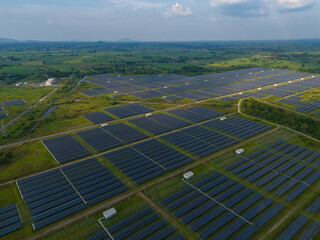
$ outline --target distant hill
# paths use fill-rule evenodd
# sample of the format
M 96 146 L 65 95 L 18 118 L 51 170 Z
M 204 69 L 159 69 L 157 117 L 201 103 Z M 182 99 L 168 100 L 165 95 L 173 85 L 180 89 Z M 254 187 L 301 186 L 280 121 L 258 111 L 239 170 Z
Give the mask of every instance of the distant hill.
M 5 38 L 0 38 L 0 43 L 9 43 L 20 42 L 18 40 Z
M 122 39 L 116 41 L 118 42 L 135 42 L 135 41 L 129 38 L 126 38 Z

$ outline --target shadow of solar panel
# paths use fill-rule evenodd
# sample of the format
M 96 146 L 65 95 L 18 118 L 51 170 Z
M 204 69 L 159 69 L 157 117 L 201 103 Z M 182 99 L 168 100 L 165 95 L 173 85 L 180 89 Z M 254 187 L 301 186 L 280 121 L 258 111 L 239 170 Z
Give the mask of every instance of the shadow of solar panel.
M 97 112 L 88 113 L 81 115 L 90 121 L 96 124 L 102 123 L 104 122 L 108 122 L 114 120 L 114 118 L 102 112 L 99 111 Z
M 31 215 L 33 223 L 33 227 L 35 230 L 50 224 L 81 210 L 85 208 L 86 205 L 75 191 L 72 186 L 60 170 L 56 169 L 51 171 L 21 180 L 17 180 L 17 185 L 22 197 L 26 202 Z
M 22 105 L 26 104 L 26 101 L 24 100 L 12 100 L 10 101 L 6 101 L 4 102 L 4 106 L 7 107 Z
M 117 147 L 123 145 L 123 142 L 122 142 L 110 134 L 106 132 L 100 128 L 96 128 L 96 129 L 87 130 L 82 132 L 78 132 L 77 135 L 82 138 L 85 142 L 95 149 L 97 152 L 103 151 Z
M 140 184 L 159 176 L 167 172 L 167 170 L 158 165 L 154 162 L 145 156 L 134 149 L 130 147 L 127 147 L 122 149 L 116 150 L 105 154 L 102 156 L 109 160 L 123 172 L 134 181 L 138 184 Z
M 13 204 L 3 207 L 0 208 L 0 237 L 4 236 L 19 229 L 23 227 L 19 212 L 17 207 L 16 204 Z
M 87 156 L 91 154 L 87 149 L 72 136 L 70 135 L 65 135 L 63 136 L 50 139 L 42 140 L 42 142 L 54 158 L 58 163 L 62 163 L 66 162 L 83 157 Z
M 92 158 L 87 160 L 76 163 L 62 168 L 62 170 L 67 177 L 73 185 L 89 205 L 92 205 L 121 193 L 129 189 L 121 181 L 95 158 Z
M 129 143 L 144 139 L 145 138 L 149 137 L 148 136 L 133 128 L 123 123 L 119 123 L 111 125 L 110 125 L 103 127 L 102 128 L 109 133 L 120 140 L 125 143 Z

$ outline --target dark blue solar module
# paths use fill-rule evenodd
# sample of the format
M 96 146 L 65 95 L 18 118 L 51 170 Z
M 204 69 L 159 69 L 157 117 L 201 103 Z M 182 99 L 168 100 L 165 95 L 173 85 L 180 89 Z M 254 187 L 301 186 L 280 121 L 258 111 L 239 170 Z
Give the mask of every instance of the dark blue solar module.
M 157 97 L 163 96 L 164 94 L 157 91 L 151 90 L 145 90 L 147 91 L 142 91 L 129 93 L 129 95 L 142 99 L 152 98 Z
M 100 128 L 94 128 L 96 129 L 92 129 L 81 132 L 78 132 L 77 135 L 81 138 L 98 152 L 103 151 L 117 147 L 124 144 L 123 143 L 123 142 L 113 136 Z
M 10 101 L 5 101 L 4 104 L 5 107 L 15 106 L 22 105 L 26 104 L 26 101 L 24 100 L 12 100 Z
M 2 107 L 0 104 L 0 111 L 4 111 L 3 105 Z
M 99 111 L 97 112 L 88 113 L 81 115 L 90 121 L 96 124 L 102 123 L 104 122 L 108 122 L 114 120 L 114 118 L 102 112 Z
M 145 208 L 134 212 L 128 216 L 112 224 L 105 224 L 104 226 L 112 236 L 115 239 L 141 239 L 139 240 L 146 239 L 150 240 L 154 239 L 183 240 L 184 238 L 180 233 L 176 232 L 176 230 L 162 218 L 159 214 L 149 207 Z M 99 232 L 94 235 L 87 238 L 88 240 L 99 239 L 109 239 L 107 234 L 105 230 L 104 233 Z
M 224 132 L 242 139 L 246 139 L 250 137 L 254 136 L 271 128 L 271 126 L 260 123 L 250 120 L 238 117 L 231 117 L 224 120 L 213 120 L 202 125 Z
M 65 135 L 63 136 L 50 139 L 42 140 L 42 142 L 54 158 L 59 164 L 63 163 L 83 157 L 87 156 L 91 154 L 85 147 L 72 136 L 70 135 Z
M 279 240 L 289 240 L 293 238 L 299 231 L 304 225 L 306 225 L 309 220 L 306 216 L 300 215 L 281 233 L 278 237 Z
M 142 133 L 134 128 L 127 125 L 123 123 L 118 123 L 116 124 L 110 125 L 102 127 L 103 129 L 121 141 L 125 143 L 129 143 L 144 139 L 145 138 L 149 137 L 143 133 Z
M 314 201 L 313 201 L 309 207 L 307 208 L 307 212 L 308 211 L 313 214 L 315 214 L 319 212 L 320 208 L 320 197 L 319 197 Z
M 129 120 L 129 122 L 151 133 L 156 135 L 162 133 L 172 130 L 173 129 L 163 124 L 156 121 L 149 117 L 140 117 L 142 118 L 132 119 L 134 120 Z
M 0 119 L 3 118 L 9 117 L 8 116 L 8 114 L 3 112 L 1 113 L 0 114 Z
M 85 208 L 87 206 L 60 170 L 56 169 L 51 171 L 21 180 L 16 181 L 18 188 L 22 197 L 25 201 L 32 217 L 33 227 L 35 230 L 50 224 L 79 211 Z
M 135 103 L 131 103 L 133 104 L 128 104 L 112 107 L 104 108 L 104 110 L 120 118 L 124 118 L 136 115 L 150 112 L 154 111 L 154 110 L 148 107 Z
M 132 146 L 136 150 L 163 167 L 164 168 L 170 170 L 172 170 L 182 166 L 191 162 L 194 160 L 186 155 L 160 142 L 154 139 L 149 140 L 144 142 L 138 143 Z
M 103 155 L 107 159 L 109 160 L 123 172 L 134 181 L 138 184 L 140 184 L 159 176 L 167 172 L 167 169 L 163 168 L 163 167 L 142 154 L 134 149 L 135 148 L 127 147 L 117 150 L 113 151 Z
M 87 160 L 76 163 L 62 168 L 63 172 L 83 198 L 89 205 L 92 205 L 121 193 L 128 189 L 113 173 L 104 166 L 95 158 L 92 158 Z
M 180 119 L 169 115 L 168 114 L 160 113 L 161 114 L 156 114 L 149 116 L 149 118 L 164 125 L 169 127 L 170 128 L 175 129 L 184 127 L 190 125 L 190 123 L 186 121 Z
M 197 107 L 190 107 L 192 108 L 182 109 L 178 108 L 178 109 L 169 110 L 168 113 L 181 117 L 194 122 L 199 122 L 203 121 L 223 115 L 222 114 L 222 113 L 208 109 Z
M 19 229 L 23 227 L 22 224 L 22 222 L 19 211 L 15 203 L 10 205 L 6 206 L 0 208 L 0 237 L 4 236 Z
M 236 233 L 235 239 L 247 239 L 253 235 L 264 223 L 260 222 L 259 228 L 253 222 L 249 225 L 249 221 L 261 215 L 262 212 L 275 212 L 273 209 L 273 201 L 269 198 L 264 198 L 262 194 L 258 193 L 253 193 L 253 190 L 246 188 L 241 184 L 225 176 L 218 172 L 212 172 L 212 173 L 192 182 L 192 187 L 186 184 L 185 186 L 161 199 L 160 204 L 177 217 L 181 219 L 184 224 L 188 224 L 193 231 L 198 231 L 202 239 L 228 239 Z M 271 216 L 266 216 L 268 222 L 275 214 Z M 239 232 L 237 231 L 243 228 L 243 231 Z M 254 225 L 254 229 L 249 227 Z M 194 187 L 200 190 L 199 191 L 193 188 Z M 234 213 L 239 214 L 239 216 L 235 215 Z M 225 228 L 226 224 L 229 227 Z

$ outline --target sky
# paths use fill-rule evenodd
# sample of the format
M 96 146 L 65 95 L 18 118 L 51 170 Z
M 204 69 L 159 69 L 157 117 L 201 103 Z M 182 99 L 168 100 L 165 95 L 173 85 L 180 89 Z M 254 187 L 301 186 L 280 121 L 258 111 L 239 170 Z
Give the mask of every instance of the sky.
M 264 40 L 320 38 L 320 0 L 178 0 L 61 0 L 0 0 L 0 38 L 13 38 L 19 40 L 64 41 L 115 41 L 127 38 L 137 41 L 193 41 L 238 40 Z

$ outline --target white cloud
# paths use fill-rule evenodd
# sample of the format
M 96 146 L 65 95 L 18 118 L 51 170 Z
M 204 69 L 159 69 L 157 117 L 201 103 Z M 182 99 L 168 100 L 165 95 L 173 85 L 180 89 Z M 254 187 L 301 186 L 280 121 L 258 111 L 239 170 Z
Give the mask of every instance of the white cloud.
M 120 7 L 127 7 L 135 9 L 152 8 L 162 8 L 166 5 L 165 4 L 157 2 L 151 2 L 136 0 L 111 0 L 111 1 L 115 6 Z
M 312 6 L 315 4 L 315 0 L 274 0 L 275 2 L 276 7 L 277 7 L 284 10 L 299 10 L 311 7 Z
M 239 3 L 246 2 L 246 0 L 211 0 L 210 2 L 210 6 L 213 7 L 217 7 L 223 5 L 230 5 Z
M 177 3 L 171 7 L 167 8 L 167 10 L 164 14 L 165 17 L 169 17 L 182 16 L 187 16 L 192 15 L 192 12 L 190 8 L 188 7 L 184 7 L 181 5 Z

